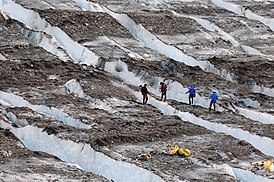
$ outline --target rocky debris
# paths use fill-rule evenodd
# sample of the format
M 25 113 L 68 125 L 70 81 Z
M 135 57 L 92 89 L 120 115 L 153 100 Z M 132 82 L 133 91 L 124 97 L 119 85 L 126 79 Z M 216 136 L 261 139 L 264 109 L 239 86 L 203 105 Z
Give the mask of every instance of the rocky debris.
M 144 105 L 129 91 L 124 86 L 138 92 L 138 85 L 129 85 L 124 83 L 118 78 L 104 71 L 106 63 L 120 60 L 126 63 L 129 71 L 142 78 L 151 85 L 159 85 L 157 77 L 177 81 L 186 87 L 193 84 L 197 87 L 197 91 L 203 98 L 207 98 L 212 87 L 220 89 L 233 94 L 240 98 L 251 98 L 258 101 L 262 110 L 272 109 L 274 98 L 253 93 L 250 88 L 255 82 L 272 88 L 273 72 L 273 62 L 258 56 L 247 55 L 239 48 L 233 47 L 229 41 L 221 39 L 217 32 L 209 32 L 190 18 L 174 16 L 170 10 L 175 10 L 180 13 L 200 16 L 213 22 L 221 28 L 237 38 L 241 43 L 255 46 L 255 41 L 241 40 L 243 29 L 250 29 L 254 36 L 267 37 L 264 42 L 261 37 L 257 47 L 266 52 L 271 50 L 272 38 L 265 26 L 258 22 L 250 21 L 225 10 L 203 1 L 193 4 L 171 2 L 170 6 L 158 4 L 152 9 L 152 4 L 143 1 L 135 7 L 131 5 L 138 1 L 99 1 L 104 5 L 126 12 L 134 21 L 141 24 L 149 31 L 162 41 L 181 50 L 185 53 L 209 61 L 218 68 L 232 71 L 237 82 L 229 82 L 216 75 L 203 72 L 198 66 L 192 67 L 183 64 L 145 47 L 137 40 L 111 16 L 105 13 L 85 12 L 80 9 L 66 10 L 59 8 L 42 10 L 34 9 L 51 24 L 60 28 L 74 40 L 84 45 L 101 57 L 99 67 L 95 68 L 84 65 L 75 64 L 69 59 L 65 61 L 37 46 L 33 45 L 22 31 L 29 28 L 13 19 L 4 20 L 0 15 L 0 54 L 8 59 L 0 62 L 0 83 L 1 91 L 10 92 L 20 96 L 32 104 L 57 108 L 90 126 L 90 129 L 81 129 L 65 125 L 53 116 L 39 113 L 30 108 L 23 107 L 1 106 L 2 113 L 11 112 L 19 119 L 25 119 L 30 124 L 38 127 L 52 136 L 90 145 L 95 149 L 115 159 L 131 163 L 153 172 L 169 181 L 175 181 L 175 179 L 194 181 L 239 181 L 233 176 L 211 166 L 240 166 L 234 161 L 249 161 L 268 157 L 245 141 L 236 139 L 230 136 L 213 132 L 199 126 L 183 121 L 179 117 L 164 115 L 151 105 Z M 86 172 L 74 166 L 63 164 L 53 156 L 39 152 L 30 151 L 11 133 L 7 130 L 0 130 L 0 178 L 10 179 L 14 172 L 20 178 L 25 174 L 36 174 L 40 177 L 49 174 L 45 180 L 56 180 L 61 179 L 65 182 L 69 179 L 77 181 L 108 181 L 103 177 Z M 168 104 L 178 109 L 214 123 L 221 123 L 230 127 L 239 128 L 261 136 L 273 138 L 273 126 L 261 124 L 228 111 L 209 114 L 206 109 L 199 106 L 191 106 L 168 99 Z M 191 150 L 192 154 L 188 157 L 155 155 L 149 161 L 135 160 L 137 156 L 154 148 L 160 149 L 167 143 L 173 143 Z M 76 79 L 87 97 L 79 97 L 74 93 L 68 93 L 64 85 L 71 79 Z M 250 170 L 257 174 L 271 178 L 272 174 L 259 165 Z M 137 59 L 129 53 L 137 53 L 144 57 Z M 237 106 L 247 107 L 241 102 L 232 101 Z M 156 10 L 165 7 L 173 7 L 168 10 Z M 16 1 L 21 3 L 28 7 L 28 3 L 24 1 Z M 117 71 L 123 71 L 123 67 L 117 67 Z M 225 102 L 229 102 L 232 98 L 226 98 Z M 201 36 L 207 38 L 200 41 Z M 183 94 L 181 90 L 177 94 Z
M 102 13 L 98 12 L 95 13 L 91 12 L 77 11 L 55 10 L 51 9 L 49 10 L 37 10 L 41 17 L 45 18 L 52 26 L 56 26 L 60 28 L 67 33 L 73 40 L 82 42 L 84 41 L 91 41 L 99 36 L 111 36 L 123 38 L 132 38 L 132 35 L 114 19 L 106 13 Z M 111 25 L 111 27 L 108 26 Z

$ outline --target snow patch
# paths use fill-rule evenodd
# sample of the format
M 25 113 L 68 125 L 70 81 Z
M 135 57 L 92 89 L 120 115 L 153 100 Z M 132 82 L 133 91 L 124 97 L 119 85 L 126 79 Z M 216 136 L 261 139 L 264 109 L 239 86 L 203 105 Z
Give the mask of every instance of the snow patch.
M 256 100 L 256 101 L 251 100 L 253 99 L 247 98 L 245 99 L 239 99 L 243 102 L 245 102 L 243 103 L 247 106 L 249 106 L 253 108 L 259 108 L 260 107 L 260 103 Z
M 7 58 L 0 53 L 0 60 L 2 61 L 4 61 L 9 60 Z
M 58 76 L 56 75 L 50 75 L 49 74 L 48 79 L 53 80 L 58 79 Z
M 27 126 L 23 128 L 13 128 L 12 131 L 30 150 L 37 151 L 42 151 L 52 155 L 56 156 L 62 160 L 68 162 L 72 163 L 77 164 L 83 169 L 87 171 L 95 173 L 103 176 L 111 180 L 122 182 L 126 182 L 130 181 L 135 182 L 143 181 L 152 182 L 160 182 L 165 181 L 149 171 L 136 166 L 132 164 L 121 161 L 117 161 L 99 152 L 97 152 L 87 144 L 81 143 L 77 143 L 67 140 L 63 140 L 56 137 L 52 135 L 49 135 L 38 128 L 33 126 Z
M 83 90 L 80 84 L 74 79 L 72 79 L 65 83 L 65 87 L 66 87 L 69 93 L 74 93 L 74 94 L 78 96 L 76 97 L 85 98 L 85 95 Z
M 65 86 L 68 92 L 70 93 L 74 93 L 75 96 L 81 98 L 82 98 L 90 102 L 89 104 L 93 106 L 92 107 L 104 110 L 112 113 L 115 112 L 111 107 L 104 102 L 99 99 L 94 98 L 90 96 L 87 96 L 84 92 L 79 82 L 76 81 L 78 80 L 72 79 L 65 83 Z
M 252 182 L 250 181 L 255 182 L 274 182 L 274 180 L 266 178 L 267 177 L 264 177 L 256 175 L 250 171 L 245 170 L 237 168 L 233 168 L 233 171 L 235 175 L 237 178 L 238 179 L 242 182 Z
M 104 12 L 104 11 L 101 7 L 100 5 L 86 1 L 87 0 L 73 0 L 77 5 L 78 6 L 82 8 L 82 9 L 86 11 L 99 12 Z
M 262 23 L 267 26 L 273 31 L 274 31 L 274 20 L 273 18 L 269 18 L 258 15 L 252 12 L 252 11 L 245 8 L 240 5 L 235 4 L 230 2 L 226 2 L 222 0 L 211 0 L 211 2 L 217 6 L 224 8 L 232 12 L 233 12 L 238 15 L 243 16 L 249 19 L 254 20 L 260 21 Z
M 238 5 L 228 2 L 226 2 L 222 0 L 211 0 L 212 3 L 218 6 L 226 9 L 230 11 L 235 13 L 236 14 L 240 16 L 244 16 L 244 14 L 243 10 L 240 5 Z
M 118 47 L 122 50 L 127 53 L 129 57 L 134 58 L 140 59 L 144 59 L 142 56 L 137 53 L 133 52 L 130 50 L 122 46 L 115 41 L 110 39 L 107 37 L 105 37 L 106 40 L 114 45 Z
M 273 97 L 274 97 L 274 89 L 269 88 L 262 86 L 254 85 L 252 89 L 253 92 L 257 93 L 261 93 L 268 96 Z
M 12 126 L 11 123 L 8 123 L 4 122 L 1 118 L 0 120 L 0 128 L 5 129 L 10 128 L 11 130 Z
M 231 36 L 227 33 L 222 30 L 213 23 L 210 22 L 210 21 L 195 17 L 187 16 L 188 17 L 194 20 L 203 27 L 208 30 L 212 32 L 218 32 L 222 37 L 222 39 L 226 40 L 224 41 L 228 41 L 235 47 L 239 47 L 240 45 L 241 44 L 237 41 Z M 180 16 L 176 12 L 175 15 Z
M 58 109 L 54 107 L 49 107 L 42 105 L 33 105 L 29 103 L 29 102 L 23 99 L 23 98 L 12 93 L 8 93 L 6 92 L 0 91 L 0 99 L 5 102 L 11 105 L 18 107 L 25 107 L 29 108 L 46 115 L 52 116 L 57 120 L 63 122 L 64 124 L 78 128 L 81 128 L 86 129 L 90 128 L 89 126 L 81 122 L 80 120 L 72 118 L 72 117 Z
M 28 121 L 25 119 L 18 119 L 16 115 L 15 114 L 11 112 L 7 112 L 6 115 L 9 120 L 13 123 L 22 127 L 29 125 Z
M 220 35 L 223 40 L 228 41 L 235 47 L 241 47 L 246 53 L 250 55 L 254 55 L 263 56 L 269 58 L 274 59 L 274 57 L 270 55 L 265 55 L 263 54 L 258 50 L 249 46 L 243 45 L 240 43 L 229 34 L 225 32 L 220 28 L 213 23 L 207 20 L 202 19 L 197 17 L 187 16 L 185 16 L 194 20 L 198 23 L 203 27 L 208 30 L 212 32 L 218 32 L 219 36 Z M 183 16 L 185 15 L 181 15 L 173 11 L 173 15 L 174 14 L 178 16 Z
M 36 32 L 29 30 L 23 29 L 22 33 L 27 39 L 31 41 L 34 45 L 39 46 L 43 48 L 47 51 L 55 55 L 61 60 L 66 62 L 69 59 L 65 51 L 63 50 L 61 45 L 59 45 L 59 44 L 54 37 L 50 37 L 41 32 Z
M 9 17 L 18 21 L 19 21 L 27 26 L 31 29 L 38 31 L 44 32 L 54 37 L 56 40 L 69 55 L 76 63 L 90 65 L 95 66 L 98 62 L 98 57 L 92 52 L 85 47 L 81 45 L 73 40 L 64 32 L 60 29 L 61 28 L 51 26 L 48 22 L 41 18 L 39 14 L 37 12 L 23 8 L 21 5 L 17 4 L 11 0 L 0 0 L 0 3 L 2 3 L 2 6 L 0 6 L 0 10 L 6 13 Z
M 258 111 L 253 111 L 248 109 L 236 107 L 236 108 L 240 114 L 246 117 L 247 118 L 257 121 L 259 121 L 264 124 L 274 124 L 274 116 L 266 113 L 256 112 Z

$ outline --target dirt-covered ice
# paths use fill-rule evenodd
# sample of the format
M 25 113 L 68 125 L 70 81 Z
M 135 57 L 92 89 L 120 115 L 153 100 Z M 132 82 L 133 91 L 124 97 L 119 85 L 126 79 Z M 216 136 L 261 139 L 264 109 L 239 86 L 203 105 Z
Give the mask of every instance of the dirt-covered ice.
M 273 79 L 274 75 L 273 32 L 273 1 L 237 1 L 209 0 L 203 1 L 121 0 L 109 1 L 64 0 L 52 1 L 0 0 L 0 128 L 0 181 L 9 181 L 146 181 L 274 181 L 274 173 L 271 168 L 254 167 L 254 163 L 274 157 L 273 148 L 274 100 Z M 169 144 L 189 149 L 191 153 L 190 157 L 174 156 L 159 154 Z M 216 112 L 208 112 L 209 96 L 212 90 L 217 90 L 219 98 Z M 150 94 L 147 106 L 143 104 L 139 86 L 147 83 Z M 188 96 L 185 92 L 190 85 L 194 85 L 197 92 L 193 105 L 188 105 Z M 162 80 L 167 83 L 167 101 L 161 103 L 159 87 Z M 157 151 L 148 161 L 137 160 L 141 154 Z

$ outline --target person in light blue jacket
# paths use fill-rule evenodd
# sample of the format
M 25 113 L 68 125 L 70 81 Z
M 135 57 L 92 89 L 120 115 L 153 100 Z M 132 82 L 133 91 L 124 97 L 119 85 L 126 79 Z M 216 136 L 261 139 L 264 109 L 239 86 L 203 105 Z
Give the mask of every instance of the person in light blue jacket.
M 209 113 L 211 110 L 212 105 L 213 105 L 214 113 L 216 110 L 216 103 L 218 99 L 218 95 L 215 90 L 214 92 L 213 90 L 213 94 L 212 92 L 210 96 L 211 99 L 209 109 Z

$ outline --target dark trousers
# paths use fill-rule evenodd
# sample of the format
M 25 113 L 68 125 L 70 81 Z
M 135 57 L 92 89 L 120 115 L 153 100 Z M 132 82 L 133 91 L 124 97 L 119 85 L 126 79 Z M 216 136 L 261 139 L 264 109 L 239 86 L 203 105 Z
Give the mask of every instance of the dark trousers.
M 195 104 L 194 103 L 193 99 L 194 101 L 194 97 L 191 95 L 189 95 L 189 105 L 193 104 L 191 105 Z
M 216 101 L 213 101 L 211 100 L 209 108 L 209 111 L 211 111 L 211 110 L 212 104 L 215 112 L 216 109 Z
M 166 91 L 161 91 L 161 102 L 164 98 L 164 101 L 166 101 Z

